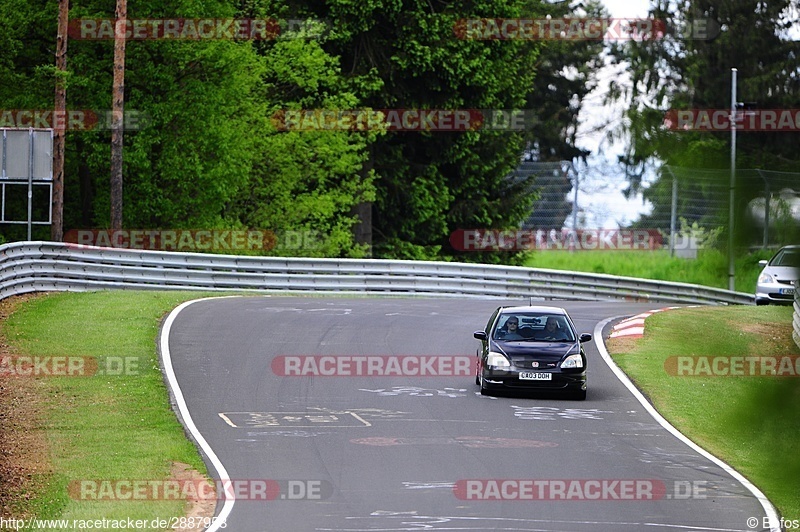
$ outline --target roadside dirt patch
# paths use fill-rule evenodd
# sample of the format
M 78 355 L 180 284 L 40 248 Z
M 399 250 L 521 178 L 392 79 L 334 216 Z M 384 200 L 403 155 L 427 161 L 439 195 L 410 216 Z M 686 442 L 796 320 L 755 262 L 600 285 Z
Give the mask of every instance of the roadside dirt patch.
M 749 334 L 755 334 L 759 336 L 763 346 L 759 353 L 753 353 L 754 356 L 760 356 L 774 354 L 785 354 L 789 353 L 800 354 L 797 347 L 792 338 L 793 327 L 791 321 L 784 323 L 742 323 L 732 322 L 731 326 Z
M 622 337 L 608 338 L 605 342 L 606 347 L 609 353 L 616 354 L 623 354 L 633 352 L 638 344 L 640 338 Z
M 41 422 L 42 402 L 37 382 L 33 379 L 22 377 L 12 377 L 0 375 L 0 516 L 7 518 L 22 518 L 29 517 L 28 502 L 43 492 L 52 473 L 46 436 Z M 37 295 L 24 295 L 0 300 L 0 357 L 17 354 L 8 344 L 5 334 L 5 320 L 25 302 L 41 296 Z
M 190 528 L 177 526 L 174 530 L 180 532 L 201 532 L 206 528 L 203 524 L 203 518 L 211 518 L 214 514 L 217 501 L 216 496 L 210 499 L 193 501 L 188 501 L 186 507 L 186 516 L 191 523 L 193 517 L 197 526 Z M 209 479 L 187 464 L 174 462 L 171 468 L 171 475 L 173 480 L 190 481 L 196 486 L 201 482 L 209 482 L 209 485 L 213 485 Z

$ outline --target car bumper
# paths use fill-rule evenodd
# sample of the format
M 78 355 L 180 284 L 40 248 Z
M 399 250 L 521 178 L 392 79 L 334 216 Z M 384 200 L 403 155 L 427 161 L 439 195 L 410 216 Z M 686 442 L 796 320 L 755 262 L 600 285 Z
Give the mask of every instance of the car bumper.
M 483 374 L 484 387 L 491 390 L 512 390 L 573 391 L 586 390 L 586 371 L 575 372 L 557 371 L 548 371 L 540 373 L 548 373 L 552 375 L 551 380 L 525 380 L 520 378 L 520 372 L 531 372 L 531 369 L 519 370 L 514 369 L 508 370 L 484 369 Z
M 781 283 L 758 284 L 755 296 L 756 303 L 761 304 L 791 304 L 794 299 L 794 289 L 789 285 Z

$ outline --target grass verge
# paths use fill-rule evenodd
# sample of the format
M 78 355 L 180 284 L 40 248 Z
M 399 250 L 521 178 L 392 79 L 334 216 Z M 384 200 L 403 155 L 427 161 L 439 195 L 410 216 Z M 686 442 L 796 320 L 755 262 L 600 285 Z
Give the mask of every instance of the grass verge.
M 697 259 L 692 260 L 675 257 L 670 257 L 668 250 L 641 251 L 590 251 L 572 252 L 560 250 L 538 251 L 531 254 L 525 263 L 526 267 L 566 270 L 626 276 L 667 281 L 683 282 L 721 288 L 728 288 L 728 259 L 723 253 L 713 250 L 700 250 Z M 737 259 L 735 266 L 735 286 L 737 291 L 754 293 L 758 276 L 762 268 L 758 264 L 758 260 L 771 258 L 773 251 L 759 251 Z
M 701 307 L 681 309 L 653 315 L 647 319 L 644 337 L 635 341 L 612 339 L 606 343 L 615 361 L 647 395 L 662 415 L 692 440 L 739 471 L 760 488 L 787 519 L 800 519 L 800 492 L 798 485 L 800 466 L 800 377 L 750 376 L 678 376 L 673 365 L 666 364 L 668 357 L 701 355 L 716 357 L 746 356 L 777 357 L 800 354 L 791 337 L 791 307 Z
M 186 464 L 205 475 L 206 469 L 194 445 L 189 441 L 170 406 L 158 362 L 156 340 L 161 318 L 181 302 L 204 296 L 195 292 L 108 291 L 92 293 L 66 293 L 38 296 L 19 306 L 4 323 L 4 356 L 75 357 L 92 357 L 106 374 L 90 376 L 9 377 L 8 357 L 5 366 L 7 376 L 0 382 L 9 393 L 16 394 L 25 389 L 24 403 L 16 405 L 27 408 L 36 420 L 15 433 L 6 431 L 5 440 L 32 436 L 40 442 L 33 458 L 29 449 L 23 449 L 21 458 L 42 464 L 35 484 L 28 483 L 3 513 L 13 512 L 15 517 L 28 517 L 90 520 L 102 518 L 128 520 L 178 517 L 186 515 L 186 502 L 181 500 L 130 500 L 100 501 L 84 500 L 75 489 L 77 480 L 164 480 L 173 478 L 175 464 Z

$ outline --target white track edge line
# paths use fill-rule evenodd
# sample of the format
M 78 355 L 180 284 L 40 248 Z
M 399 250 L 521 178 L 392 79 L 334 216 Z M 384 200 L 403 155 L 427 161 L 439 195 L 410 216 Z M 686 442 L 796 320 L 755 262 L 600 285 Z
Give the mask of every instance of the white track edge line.
M 230 480 L 227 472 L 220 460 L 197 428 L 192 418 L 177 380 L 172 364 L 169 346 L 169 337 L 172 325 L 180 312 L 193 303 L 214 299 L 222 299 L 217 297 L 210 297 L 188 301 L 183 303 L 170 312 L 166 319 L 162 328 L 159 340 L 160 348 L 165 374 L 174 397 L 184 425 L 191 434 L 218 473 L 221 483 L 225 489 L 225 502 L 221 511 L 206 530 L 206 532 L 215 532 L 219 529 L 227 527 L 227 519 L 233 508 L 235 501 L 234 490 L 230 489 Z
M 611 317 L 600 322 L 595 326 L 594 333 L 595 343 L 603 359 L 619 380 L 632 394 L 652 417 L 664 428 L 689 447 L 720 467 L 746 488 L 754 495 L 761 505 L 770 521 L 770 532 L 782 532 L 779 525 L 780 521 L 776 509 L 764 494 L 764 493 L 731 466 L 722 460 L 713 455 L 695 443 L 682 433 L 665 419 L 640 392 L 628 377 L 613 360 L 605 347 L 602 335 L 603 330 L 606 325 L 619 317 Z

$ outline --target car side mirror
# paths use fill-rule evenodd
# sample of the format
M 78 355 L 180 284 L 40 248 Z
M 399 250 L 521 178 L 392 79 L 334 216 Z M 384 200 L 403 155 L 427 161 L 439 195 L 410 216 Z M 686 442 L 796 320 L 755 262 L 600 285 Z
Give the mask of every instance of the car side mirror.
M 485 331 L 477 331 L 473 333 L 474 338 L 480 340 L 484 341 L 488 339 L 487 335 Z
M 766 267 L 768 264 L 768 260 L 759 260 L 758 264 L 762 267 Z
M 593 335 L 584 333 L 580 335 L 579 340 L 581 343 L 588 342 L 592 340 L 592 336 Z

